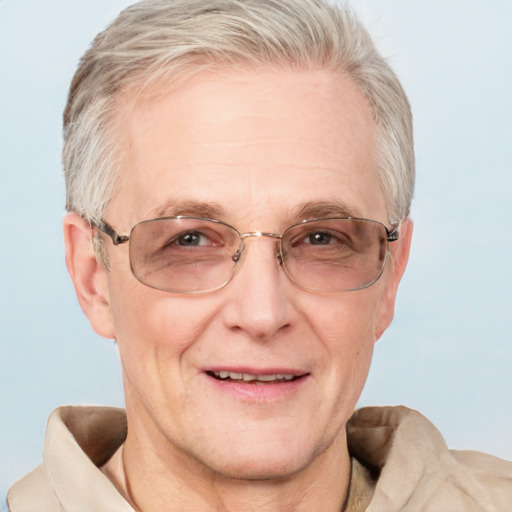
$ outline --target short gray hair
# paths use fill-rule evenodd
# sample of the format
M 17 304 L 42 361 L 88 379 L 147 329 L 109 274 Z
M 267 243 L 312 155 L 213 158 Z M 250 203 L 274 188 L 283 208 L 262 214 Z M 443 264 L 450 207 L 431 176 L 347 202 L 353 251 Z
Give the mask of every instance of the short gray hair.
M 91 47 L 84 55 L 73 79 L 64 116 L 64 138 L 63 161 L 67 189 L 66 206 L 91 222 L 100 221 L 107 207 L 120 171 L 120 156 L 116 149 L 116 100 L 121 92 L 134 85 L 146 85 L 163 78 L 170 82 L 184 79 L 203 69 L 217 65 L 285 66 L 298 69 L 306 69 L 315 66 L 350 76 L 362 91 L 372 108 L 377 128 L 378 172 L 381 186 L 387 202 L 389 223 L 396 223 L 408 216 L 414 188 L 414 156 L 411 113 L 407 98 L 395 74 L 376 49 L 368 33 L 348 5 L 321 0 L 144 0 L 124 10 L 108 28 L 97 36 Z

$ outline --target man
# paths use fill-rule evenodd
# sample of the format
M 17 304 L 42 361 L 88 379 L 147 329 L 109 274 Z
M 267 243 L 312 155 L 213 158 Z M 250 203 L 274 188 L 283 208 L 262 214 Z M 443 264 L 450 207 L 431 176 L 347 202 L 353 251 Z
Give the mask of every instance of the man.
M 51 415 L 44 450 L 44 464 L 15 485 L 9 495 L 10 510 L 179 511 L 505 511 L 512 499 L 512 464 L 483 454 L 450 452 L 436 429 L 418 413 L 402 408 L 365 409 L 353 414 L 369 368 L 374 344 L 391 322 L 398 285 L 406 266 L 413 227 L 408 217 L 414 182 L 411 115 L 400 84 L 350 10 L 314 0 L 156 0 L 141 2 L 123 12 L 84 56 L 72 84 L 64 121 L 68 216 L 64 220 L 67 265 L 81 306 L 96 332 L 119 343 L 127 410 L 63 407 Z

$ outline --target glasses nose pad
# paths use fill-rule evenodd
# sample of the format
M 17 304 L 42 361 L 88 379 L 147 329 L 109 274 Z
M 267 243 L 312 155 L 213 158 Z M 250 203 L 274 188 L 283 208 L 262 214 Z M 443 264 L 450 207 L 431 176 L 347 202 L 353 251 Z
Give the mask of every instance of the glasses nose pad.
M 244 244 L 242 239 L 241 242 L 238 248 L 233 254 L 231 258 L 232 260 L 235 264 L 235 266 L 238 264 L 242 256 L 244 249 Z
M 276 255 L 277 260 L 280 267 L 283 267 L 284 263 L 284 255 L 282 251 L 279 246 L 277 246 Z

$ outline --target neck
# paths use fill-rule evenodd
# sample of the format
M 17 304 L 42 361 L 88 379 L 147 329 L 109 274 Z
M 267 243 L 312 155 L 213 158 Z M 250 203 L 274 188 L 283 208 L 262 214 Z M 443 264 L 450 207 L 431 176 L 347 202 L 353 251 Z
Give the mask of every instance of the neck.
M 309 512 L 316 509 L 325 512 L 341 512 L 350 481 L 350 459 L 346 445 L 345 432 L 341 432 L 331 445 L 300 470 L 293 473 L 262 480 L 234 478 L 218 473 L 173 445 L 161 433 L 148 431 L 137 416 L 131 425 L 129 416 L 128 436 L 123 449 L 121 476 L 127 497 L 139 512 L 155 512 L 165 510 L 193 510 L 197 512 L 263 512 Z

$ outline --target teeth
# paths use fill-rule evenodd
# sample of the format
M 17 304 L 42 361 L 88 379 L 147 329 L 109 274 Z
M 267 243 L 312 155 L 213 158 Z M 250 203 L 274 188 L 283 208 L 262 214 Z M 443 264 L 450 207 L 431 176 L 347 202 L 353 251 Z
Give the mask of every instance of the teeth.
M 216 377 L 221 379 L 242 380 L 245 382 L 257 381 L 266 382 L 270 382 L 280 380 L 290 381 L 294 379 L 294 375 L 279 374 L 267 375 L 254 375 L 243 373 L 232 372 L 224 371 L 218 372 L 213 372 Z
M 260 375 L 259 377 L 258 375 L 258 380 L 266 382 L 274 381 L 280 377 L 277 375 Z

